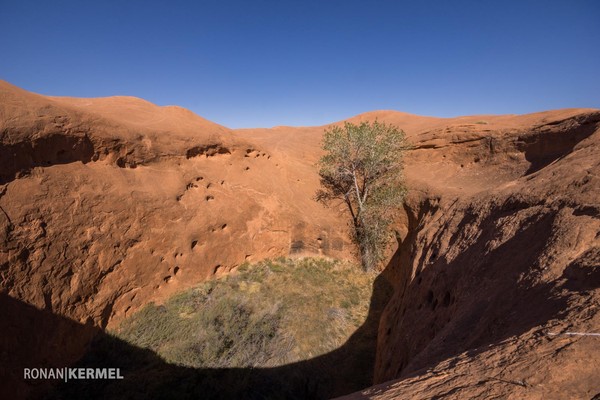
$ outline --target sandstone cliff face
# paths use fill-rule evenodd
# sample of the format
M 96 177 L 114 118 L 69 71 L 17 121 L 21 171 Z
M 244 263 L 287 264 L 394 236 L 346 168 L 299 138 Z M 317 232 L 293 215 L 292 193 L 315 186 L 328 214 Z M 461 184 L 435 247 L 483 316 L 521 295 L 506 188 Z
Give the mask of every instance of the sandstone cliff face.
M 343 220 L 337 211 L 325 209 L 311 198 L 319 182 L 313 170 L 314 156 L 302 158 L 271 152 L 252 140 L 176 107 L 159 107 L 134 98 L 82 99 L 50 98 L 29 93 L 4 83 L 0 86 L 0 175 L 3 184 L 0 191 L 0 288 L 11 296 L 61 315 L 103 327 L 122 318 L 150 301 L 159 301 L 167 296 L 211 277 L 229 271 L 244 262 L 265 258 L 310 253 L 339 258 L 352 257 Z
M 462 164 L 457 176 L 444 178 L 455 184 L 464 178 L 460 192 L 449 190 L 448 185 L 435 179 L 424 181 L 412 175 L 412 188 L 427 187 L 420 192 L 414 190 L 406 206 L 406 236 L 400 247 L 397 262 L 389 267 L 397 287 L 380 323 L 375 379 L 377 384 L 392 380 L 353 397 L 374 399 L 401 398 L 425 399 L 436 398 L 591 398 L 600 392 L 600 348 L 597 336 L 570 335 L 566 332 L 600 333 L 600 205 L 598 201 L 600 190 L 600 113 L 595 112 L 538 123 L 528 128 L 465 141 L 428 146 L 428 142 L 416 142 L 422 157 L 440 150 L 453 152 L 454 162 Z M 468 169 L 478 164 L 477 173 L 469 177 Z
M 158 301 L 208 278 L 229 272 L 244 262 L 270 257 L 307 254 L 352 259 L 343 209 L 327 209 L 313 200 L 319 182 L 314 164 L 319 159 L 322 127 L 229 130 L 176 107 L 159 107 L 136 98 L 74 99 L 37 96 L 0 81 L 0 292 L 38 308 L 104 329 L 151 301 Z M 537 398 L 590 398 L 600 391 L 598 337 L 566 335 L 567 332 L 600 332 L 599 310 L 600 111 L 579 109 L 554 111 L 520 116 L 481 116 L 446 119 L 383 111 L 357 115 L 351 122 L 376 119 L 402 127 L 415 147 L 406 155 L 406 178 L 411 192 L 397 226 L 400 245 L 385 274 L 396 288 L 380 322 L 375 378 L 381 385 L 353 396 L 375 398 L 486 398 L 490 397 Z

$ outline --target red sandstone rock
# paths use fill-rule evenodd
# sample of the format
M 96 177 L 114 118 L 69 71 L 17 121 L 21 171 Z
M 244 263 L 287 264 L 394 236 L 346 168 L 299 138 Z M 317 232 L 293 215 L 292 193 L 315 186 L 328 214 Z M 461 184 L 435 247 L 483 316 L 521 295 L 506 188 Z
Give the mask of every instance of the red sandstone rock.
M 178 107 L 160 107 L 136 98 L 75 99 L 37 96 L 0 81 L 0 292 L 61 316 L 103 327 L 113 324 L 150 301 L 157 301 L 211 277 L 230 271 L 242 263 L 268 257 L 308 254 L 352 258 L 343 210 L 327 209 L 313 200 L 319 182 L 314 165 L 320 155 L 320 138 L 324 127 L 229 130 Z M 406 156 L 406 177 L 410 192 L 403 217 L 396 223 L 401 245 L 385 273 L 397 288 L 381 320 L 375 377 L 378 385 L 351 398 L 590 398 L 600 392 L 600 337 L 567 335 L 566 332 L 600 333 L 600 246 L 600 111 L 587 109 L 571 109 L 516 116 L 482 116 L 451 118 L 422 117 L 387 110 L 358 115 L 349 121 L 378 120 L 404 128 L 414 146 Z

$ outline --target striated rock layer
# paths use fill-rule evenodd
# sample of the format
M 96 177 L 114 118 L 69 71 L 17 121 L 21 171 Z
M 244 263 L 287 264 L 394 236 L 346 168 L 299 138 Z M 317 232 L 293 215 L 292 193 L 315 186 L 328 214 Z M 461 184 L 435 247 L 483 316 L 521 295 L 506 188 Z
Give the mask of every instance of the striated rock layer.
M 112 325 L 150 301 L 158 301 L 199 282 L 230 271 L 244 262 L 286 255 L 320 255 L 338 258 L 353 258 L 343 209 L 327 209 L 313 200 L 319 182 L 314 164 L 319 159 L 322 127 L 228 130 L 179 107 L 159 107 L 136 98 L 71 99 L 35 95 L 0 81 L 0 292 L 49 312 L 102 328 Z M 359 398 L 591 398 L 600 392 L 600 337 L 566 333 L 600 333 L 600 259 L 600 156 L 600 110 L 570 109 L 525 115 L 432 118 L 391 111 L 370 112 L 348 119 L 353 122 L 377 119 L 404 128 L 414 148 L 406 155 L 406 177 L 410 193 L 397 227 L 400 245 L 385 274 L 396 288 L 380 322 L 375 378 L 378 386 L 352 396 Z M 15 348 L 25 337 L 9 341 Z

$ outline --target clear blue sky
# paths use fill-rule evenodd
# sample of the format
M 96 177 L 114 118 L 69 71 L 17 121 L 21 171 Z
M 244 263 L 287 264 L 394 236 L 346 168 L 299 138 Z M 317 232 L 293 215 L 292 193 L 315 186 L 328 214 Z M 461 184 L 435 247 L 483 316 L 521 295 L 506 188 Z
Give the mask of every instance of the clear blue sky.
M 446 116 L 481 114 L 522 113 L 566 107 L 600 107 L 600 0 L 532 1 L 421 1 L 283 0 L 149 1 L 105 0 L 52 1 L 0 0 L 0 78 L 31 91 L 44 94 L 88 97 L 131 94 L 161 105 L 177 104 L 228 127 L 323 124 L 375 109 L 392 109 L 425 115 Z

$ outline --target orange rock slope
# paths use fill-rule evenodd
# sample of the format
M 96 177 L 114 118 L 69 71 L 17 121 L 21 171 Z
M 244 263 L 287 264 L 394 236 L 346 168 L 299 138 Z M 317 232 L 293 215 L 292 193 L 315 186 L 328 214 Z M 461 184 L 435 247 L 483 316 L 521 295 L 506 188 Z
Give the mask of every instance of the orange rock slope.
M 422 135 L 409 161 L 408 173 L 413 190 L 406 206 L 406 233 L 394 260 L 387 269 L 397 288 L 380 321 L 374 382 L 380 385 L 348 398 L 390 399 L 395 398 L 428 399 L 435 398 L 592 399 L 600 393 L 600 161 L 600 112 L 591 110 L 566 110 L 518 117 L 484 118 L 490 123 L 479 128 L 474 125 L 450 126 Z
M 0 87 L 0 175 L 2 180 L 0 204 L 1 288 L 11 296 L 82 322 L 89 320 L 100 326 L 119 319 L 150 301 L 157 300 L 215 275 L 224 273 L 247 261 L 290 254 L 301 255 L 306 253 L 343 258 L 352 257 L 343 220 L 338 214 L 319 205 L 311 197 L 319 183 L 312 166 L 316 156 L 291 155 L 281 152 L 268 141 L 260 141 L 207 121 L 186 110 L 176 107 L 159 107 L 136 98 L 77 99 L 48 97 L 32 94 L 4 83 Z
M 338 258 L 353 258 L 343 208 L 327 209 L 313 200 L 319 182 L 314 164 L 320 156 L 320 138 L 324 127 L 229 130 L 178 107 L 159 107 L 136 98 L 71 99 L 35 95 L 0 81 L 0 291 L 22 301 L 63 316 L 102 327 L 113 324 L 150 301 L 156 301 L 211 277 L 231 271 L 243 262 L 288 255 L 320 255 Z M 381 319 L 375 376 L 378 386 L 352 396 L 358 398 L 590 398 L 600 391 L 600 337 L 567 335 L 567 332 L 600 333 L 599 301 L 600 271 L 600 202 L 600 110 L 570 109 L 522 115 L 445 118 L 422 117 L 393 111 L 368 112 L 348 120 L 354 122 L 377 119 L 404 128 L 413 146 L 406 156 L 406 179 L 411 193 L 396 225 L 401 243 L 384 273 L 396 290 Z

